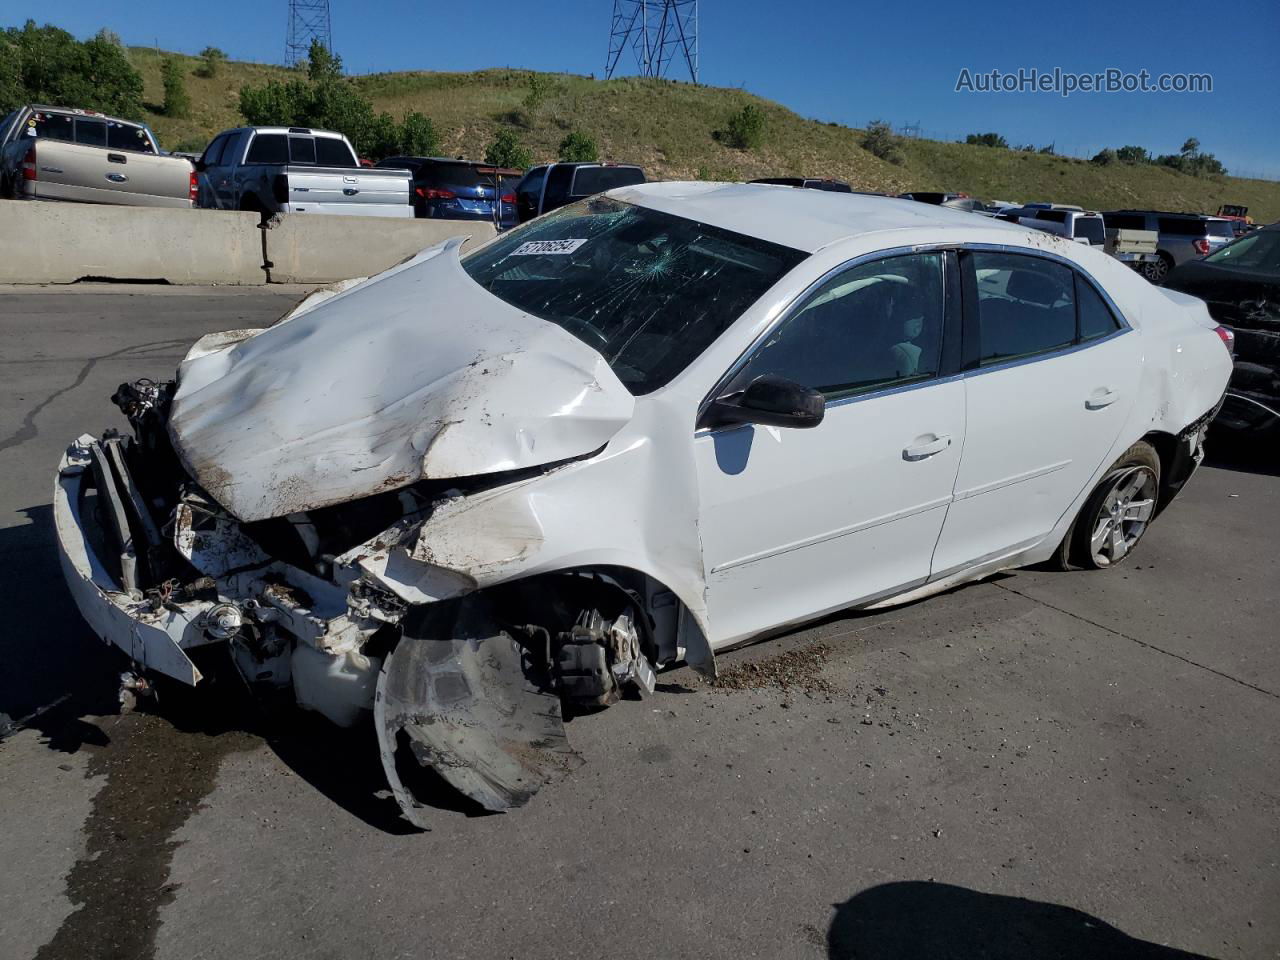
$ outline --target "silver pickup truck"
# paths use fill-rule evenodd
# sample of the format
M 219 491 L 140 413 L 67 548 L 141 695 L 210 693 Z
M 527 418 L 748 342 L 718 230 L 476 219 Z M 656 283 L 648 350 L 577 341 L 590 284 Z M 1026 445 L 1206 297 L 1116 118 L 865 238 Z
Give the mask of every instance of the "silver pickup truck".
M 309 213 L 412 218 L 410 199 L 412 173 L 407 170 L 360 167 L 350 142 L 340 133 L 297 127 L 249 127 L 225 131 L 215 136 L 196 165 L 199 177 L 199 205 L 208 208 L 257 211 L 263 213 Z
M 196 180 L 190 160 L 161 154 L 153 133 L 145 126 L 87 110 L 32 105 L 19 108 L 0 121 L 0 198 L 56 200 L 95 203 L 190 208 L 196 198 Z

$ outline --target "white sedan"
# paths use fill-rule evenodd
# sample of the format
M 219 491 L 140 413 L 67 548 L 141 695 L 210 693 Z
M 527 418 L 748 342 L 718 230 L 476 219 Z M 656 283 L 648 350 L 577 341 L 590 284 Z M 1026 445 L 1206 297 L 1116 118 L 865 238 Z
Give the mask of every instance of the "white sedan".
M 253 685 L 292 688 L 299 703 L 346 725 L 373 711 L 388 777 L 409 819 L 426 822 L 403 771 L 426 765 L 490 810 L 518 805 L 575 758 L 565 739 L 562 708 L 578 713 L 654 689 L 654 671 L 681 660 L 712 674 L 716 650 L 839 610 L 903 602 L 1029 563 L 1104 569 L 1122 561 L 1200 462 L 1204 430 L 1231 375 L 1230 341 L 1198 300 L 1157 288 L 1100 252 L 1032 230 L 909 201 L 755 185 L 659 183 L 625 188 L 562 208 L 464 254 L 452 240 L 376 277 L 315 293 L 270 328 L 211 335 L 196 343 L 171 382 L 124 385 L 114 399 L 132 422 L 137 440 L 79 438 L 60 465 L 54 506 L 66 575 L 85 619 L 147 671 L 198 684 L 218 651 Z

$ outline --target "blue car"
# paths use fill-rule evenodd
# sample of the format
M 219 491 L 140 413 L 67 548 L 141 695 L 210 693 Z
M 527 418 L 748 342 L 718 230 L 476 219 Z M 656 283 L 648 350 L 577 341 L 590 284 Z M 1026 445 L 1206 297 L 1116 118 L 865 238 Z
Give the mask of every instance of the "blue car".
M 409 169 L 413 175 L 411 200 L 416 218 L 495 221 L 495 205 L 500 204 L 499 224 L 503 229 L 517 224 L 515 186 L 522 172 L 458 159 L 426 157 L 395 156 L 383 159 L 375 166 L 386 168 Z

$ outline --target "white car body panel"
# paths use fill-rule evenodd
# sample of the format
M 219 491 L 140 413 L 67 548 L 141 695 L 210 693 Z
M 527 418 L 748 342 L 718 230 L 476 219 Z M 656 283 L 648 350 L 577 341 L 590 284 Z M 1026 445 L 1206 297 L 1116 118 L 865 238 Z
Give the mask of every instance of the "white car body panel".
M 1133 404 L 1141 358 L 1140 338 L 1127 331 L 1059 355 L 978 372 L 964 379 L 970 426 L 966 434 L 965 453 L 955 484 L 954 500 L 935 553 L 934 574 L 950 572 L 976 561 L 1006 552 L 1011 545 L 1033 546 L 1047 536 L 1079 492 L 1089 485 L 1096 471 L 1114 461 L 1111 450 Z
M 746 425 L 702 432 L 694 443 L 699 482 L 700 526 L 713 647 L 735 642 L 767 629 L 821 615 L 929 578 L 932 550 L 942 529 L 965 439 L 965 385 L 954 378 L 883 396 L 874 395 L 831 405 L 818 429 L 796 430 Z M 942 448 L 935 454 L 908 461 L 905 450 L 934 441 Z
M 613 567 L 641 572 L 678 605 L 678 647 L 687 660 L 711 668 L 711 649 L 845 607 L 900 601 L 1050 555 L 1100 474 L 1131 444 L 1151 432 L 1175 436 L 1215 408 L 1232 369 L 1202 302 L 1160 290 L 1100 251 L 1025 228 L 910 201 L 748 185 L 658 183 L 614 190 L 610 196 L 811 253 L 769 290 L 672 381 L 648 394 L 632 397 L 596 351 L 558 327 L 515 309 L 487 293 L 461 271 L 452 245 L 435 249 L 370 280 L 313 295 L 284 321 L 261 333 L 199 343 L 182 366 L 169 432 L 186 466 L 218 503 L 241 520 L 275 517 L 344 502 L 427 478 L 472 476 L 525 467 L 550 468 L 482 492 L 443 499 L 426 520 L 389 531 L 336 559 L 336 590 L 371 581 L 410 604 L 428 603 L 551 571 Z M 1107 293 L 1129 328 L 1109 339 L 1004 367 L 958 373 L 947 379 L 831 405 L 822 426 L 805 431 L 754 426 L 698 431 L 698 411 L 725 374 L 814 283 L 841 264 L 884 251 L 970 245 L 1049 255 L 1079 267 Z M 935 455 L 907 461 L 903 451 L 930 438 L 952 438 Z M 1084 405 L 1101 386 L 1118 396 L 1098 411 Z M 91 623 L 94 598 L 75 594 Z
M 168 428 L 176 451 L 207 492 L 241 521 L 252 521 L 321 507 L 427 478 L 472 476 L 545 464 L 588 453 L 604 444 L 631 416 L 635 401 L 598 353 L 563 330 L 500 303 L 469 281 L 458 264 L 455 241 L 429 250 L 378 277 L 219 350 L 200 351 L 183 362 Z M 432 309 L 423 311 L 423 290 L 434 291 Z

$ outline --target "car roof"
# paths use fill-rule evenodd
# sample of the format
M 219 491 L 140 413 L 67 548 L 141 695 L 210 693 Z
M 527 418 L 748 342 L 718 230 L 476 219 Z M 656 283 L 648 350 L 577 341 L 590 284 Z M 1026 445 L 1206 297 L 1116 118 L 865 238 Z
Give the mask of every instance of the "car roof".
M 928 227 L 1000 229 L 1022 232 L 1023 228 L 1004 222 L 978 217 L 969 212 L 896 198 L 788 188 L 765 184 L 701 182 L 655 182 L 613 189 L 608 196 L 811 253 L 836 241 L 879 231 Z
M 309 128 L 298 126 L 291 127 L 279 126 L 245 126 L 222 131 L 219 133 L 234 133 L 249 130 L 259 134 L 284 134 L 307 135 L 332 138 L 343 138 L 343 134 L 339 132 L 314 128 Z

